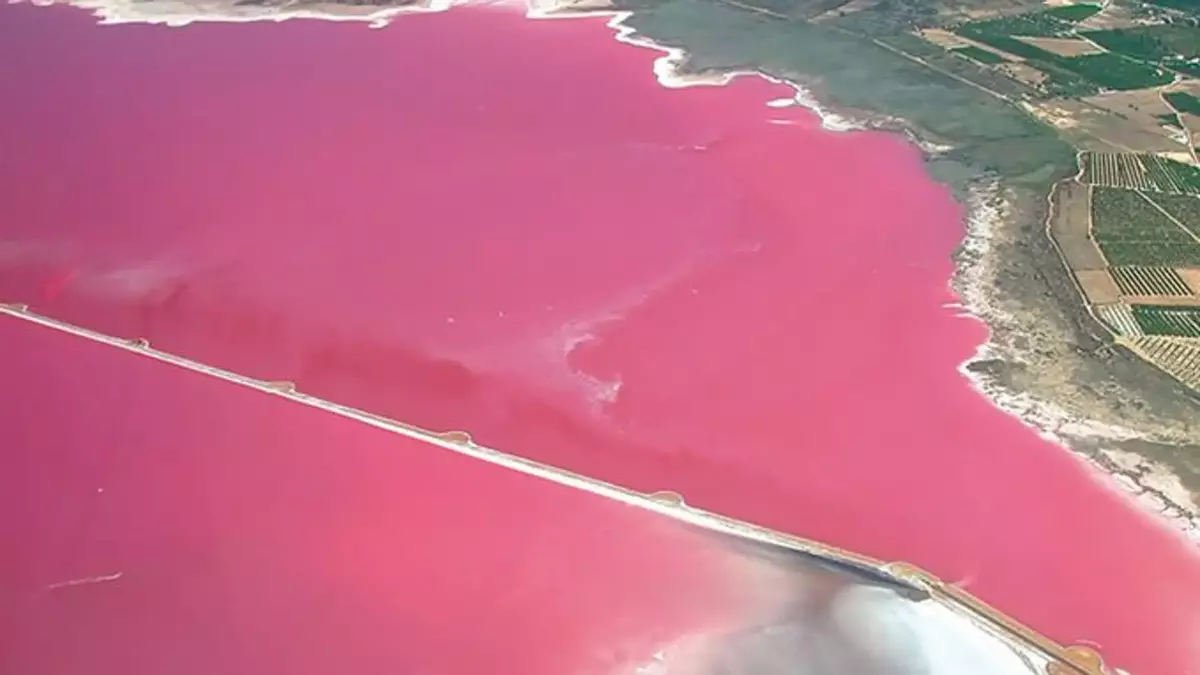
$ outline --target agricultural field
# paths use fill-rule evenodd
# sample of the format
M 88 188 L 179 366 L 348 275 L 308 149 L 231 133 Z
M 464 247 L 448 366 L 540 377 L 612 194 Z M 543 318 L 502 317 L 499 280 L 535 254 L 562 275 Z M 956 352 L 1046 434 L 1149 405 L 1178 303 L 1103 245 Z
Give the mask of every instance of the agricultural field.
M 1125 337 L 1139 337 L 1145 335 L 1133 314 L 1131 307 L 1122 303 L 1118 304 L 1106 305 L 1096 307 L 1096 312 L 1100 319 L 1118 334 Z
M 1102 9 L 1101 5 L 1081 3 L 1081 4 L 1062 6 L 1049 9 L 1041 13 L 1060 20 L 1070 22 L 1079 22 L 1091 17 Z
M 1186 92 L 1169 92 L 1164 94 L 1164 96 L 1170 105 L 1179 112 L 1200 115 L 1200 98 Z
M 1200 390 L 1200 341 L 1171 338 L 1147 336 L 1133 339 L 1131 344 L 1150 361 L 1188 386 Z
M 1085 32 L 1081 34 L 1112 52 L 1142 62 L 1193 74 L 1200 66 L 1190 60 L 1200 57 L 1200 27 L 1177 24 L 1162 24 L 1129 28 Z
M 1050 12 L 1043 11 L 1007 17 L 969 22 L 958 27 L 956 33 L 975 39 L 983 37 L 1012 36 L 1056 37 L 1073 34 L 1075 28 L 1072 21 L 1056 16 Z
M 1147 195 L 1155 203 L 1169 213 L 1185 228 L 1195 237 L 1200 238 L 1200 198 L 1188 195 L 1179 195 L 1156 193 Z
M 1082 155 L 1082 181 L 1091 185 L 1180 194 L 1200 195 L 1200 168 L 1154 155 L 1144 154 L 1087 152 Z
M 1097 187 L 1092 192 L 1092 234 L 1110 265 L 1115 267 L 1132 266 L 1158 267 L 1162 266 L 1179 267 L 1200 266 L 1200 243 L 1140 193 L 1132 190 Z
M 1167 267 L 1113 267 L 1110 271 L 1122 295 L 1131 296 L 1171 296 L 1184 297 L 1192 295 L 1192 291 L 1183 278 L 1174 269 Z
M 1148 335 L 1186 337 L 1200 337 L 1200 307 L 1171 307 L 1152 305 L 1131 305 L 1130 310 L 1143 334 Z
M 949 51 L 971 59 L 985 65 L 995 65 L 1007 62 L 1007 59 L 993 52 L 974 46 L 964 46 L 950 49 Z

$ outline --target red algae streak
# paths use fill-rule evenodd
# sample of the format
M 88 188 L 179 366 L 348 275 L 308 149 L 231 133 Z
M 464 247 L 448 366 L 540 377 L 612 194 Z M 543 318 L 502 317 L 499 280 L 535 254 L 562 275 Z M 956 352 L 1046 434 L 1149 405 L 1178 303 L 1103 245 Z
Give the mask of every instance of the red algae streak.
M 638 509 L 516 473 L 297 404 L 11 318 L 0 317 L 1 364 L 9 385 L 0 389 L 6 439 L 0 474 L 0 533 L 8 551 L 0 560 L 0 669 L 8 673 L 408 673 L 629 674 L 671 639 L 748 621 L 773 607 L 719 541 Z
M 962 215 L 945 191 L 927 180 L 918 153 L 895 137 L 875 133 L 829 134 L 803 109 L 765 107 L 791 90 L 748 76 L 723 87 L 664 90 L 652 77 L 653 51 L 617 45 L 603 20 L 529 21 L 507 11 L 473 9 L 402 19 L 382 31 L 324 24 L 95 27 L 79 12 L 5 6 L 0 36 L 9 54 L 0 73 L 3 216 L 0 247 L 0 298 L 252 376 L 293 380 L 304 391 L 434 429 L 466 429 L 481 443 L 645 491 L 675 489 L 692 504 L 884 558 L 908 560 L 953 581 L 1060 641 L 1097 644 L 1111 663 L 1142 675 L 1200 673 L 1200 562 L 1179 538 L 1137 512 L 1072 458 L 978 397 L 955 369 L 986 336 L 983 327 L 945 307 Z

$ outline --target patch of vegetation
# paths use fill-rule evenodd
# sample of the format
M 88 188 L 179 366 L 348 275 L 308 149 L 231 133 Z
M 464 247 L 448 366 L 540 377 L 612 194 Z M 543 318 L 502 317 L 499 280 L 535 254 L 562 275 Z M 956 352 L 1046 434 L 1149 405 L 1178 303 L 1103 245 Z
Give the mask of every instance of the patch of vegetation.
M 1132 305 L 1131 308 L 1136 321 L 1147 335 L 1189 337 L 1200 337 L 1200 308 L 1194 307 L 1171 307 L 1151 305 Z
M 1177 117 L 1175 113 L 1163 113 L 1165 114 L 1156 115 L 1155 118 L 1164 125 L 1176 128 L 1181 128 Z
M 974 46 L 965 46 L 951 49 L 950 51 L 972 59 L 986 65 L 994 65 L 1006 62 L 1006 59 L 996 53 Z
M 1063 20 L 1046 11 L 1001 18 L 970 22 L 959 27 L 956 32 L 968 37 L 1001 36 L 1056 37 L 1072 35 L 1074 31 L 1074 27 L 1070 20 Z
M 1070 57 L 1059 55 L 1010 36 L 990 33 L 973 34 L 960 29 L 960 34 L 1008 53 L 1022 58 L 1030 65 L 1046 74 L 1056 89 L 1054 93 L 1061 95 L 1081 96 L 1093 93 L 1097 87 L 1118 90 L 1131 90 L 1163 85 L 1172 82 L 1174 78 L 1172 74 L 1159 66 L 1128 59 L 1116 54 L 1106 53 L 1092 54 Z
M 1165 242 L 1194 240 L 1172 220 L 1137 191 L 1103 187 L 1094 187 L 1092 197 L 1092 234 L 1098 242 L 1126 241 L 1131 242 Z
M 1156 207 L 1137 191 L 1114 188 L 1095 187 L 1092 196 L 1092 234 L 1111 266 L 1175 267 L 1180 266 L 1200 266 L 1200 243 Z
M 1200 15 L 1200 5 L 1194 0 L 1142 0 L 1145 4 L 1168 9 L 1172 9 L 1186 13 L 1196 15 Z
M 1152 201 L 1169 213 L 1184 227 L 1195 236 L 1200 238 L 1200 197 L 1189 195 L 1181 195 L 1157 193 L 1147 195 Z
M 1155 296 L 1153 295 L 1183 297 L 1191 295 L 1191 290 L 1183 279 L 1174 269 L 1167 267 L 1114 267 L 1109 270 L 1122 294 L 1129 296 Z
M 1168 243 L 1158 242 L 1111 241 L 1107 242 L 1097 242 L 1110 265 L 1123 266 L 1155 266 L 1192 267 L 1200 264 L 1200 243 L 1193 241 L 1177 241 Z
M 1164 69 L 1154 65 L 1141 63 L 1110 53 L 1103 53 L 1071 57 L 1056 57 L 1054 62 L 1061 67 L 1076 73 L 1106 88 L 1116 90 L 1132 90 L 1164 85 L 1174 81 L 1174 76 Z
M 1143 155 L 1143 164 L 1147 169 L 1156 190 L 1166 192 L 1174 192 L 1186 194 L 1200 195 L 1200 168 L 1170 159 L 1152 155 Z
M 929 139 L 955 148 L 930 160 L 928 167 L 935 177 L 960 190 L 984 174 L 1005 176 L 1013 187 L 1048 188 L 1051 182 L 1074 171 L 1074 150 L 1052 130 L 1032 117 L 989 94 L 892 51 L 905 40 L 923 43 L 919 48 L 931 49 L 950 64 L 938 66 L 951 73 L 958 67 L 999 79 L 1000 74 L 987 71 L 974 63 L 921 40 L 907 29 L 889 29 L 886 22 L 871 23 L 864 11 L 848 13 L 846 20 L 812 23 L 785 20 L 741 10 L 710 0 L 618 0 L 619 9 L 638 8 L 627 23 L 664 44 L 686 47 L 692 55 L 687 69 L 696 71 L 753 67 L 772 74 L 812 85 L 820 99 L 831 106 L 887 115 L 905 120 Z M 848 27 L 873 26 L 869 34 Z
M 1170 92 L 1163 95 L 1171 106 L 1181 113 L 1187 113 L 1195 115 L 1200 115 L 1200 98 L 1186 92 Z
M 1102 7 L 1097 4 L 1078 4 L 1058 7 L 1046 10 L 1042 13 L 1057 19 L 1070 22 L 1078 22 L 1086 19 L 1101 11 Z
M 1180 24 L 1162 24 L 1132 28 L 1085 32 L 1084 36 L 1112 52 L 1137 60 L 1186 73 L 1200 74 L 1200 64 L 1194 61 L 1200 58 L 1200 27 Z

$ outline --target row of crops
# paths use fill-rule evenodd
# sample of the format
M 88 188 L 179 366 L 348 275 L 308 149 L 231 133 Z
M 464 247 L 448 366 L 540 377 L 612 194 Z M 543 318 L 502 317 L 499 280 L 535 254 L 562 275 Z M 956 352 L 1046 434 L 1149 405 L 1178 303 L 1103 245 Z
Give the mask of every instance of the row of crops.
M 1155 155 L 1146 154 L 1089 152 L 1083 154 L 1081 181 L 1092 185 L 1182 194 L 1200 195 L 1200 168 Z
M 1159 337 L 1142 337 L 1133 339 L 1134 346 L 1149 360 L 1188 386 L 1200 390 L 1200 341 L 1183 340 Z
M 1200 238 L 1200 198 L 1189 195 L 1179 195 L 1159 193 L 1153 193 L 1147 195 L 1153 202 L 1173 216 L 1178 223 L 1195 237 Z
M 1130 308 L 1135 319 L 1143 334 L 1148 335 L 1190 337 L 1200 337 L 1200 307 L 1174 307 L 1154 305 L 1132 305 Z
M 1200 337 L 1200 307 L 1188 307 L 1116 303 L 1095 308 L 1099 318 L 1119 334 L 1125 337 L 1134 338 L 1153 336 L 1195 338 Z
M 1138 267 L 1115 267 L 1110 269 L 1111 274 L 1122 294 L 1129 296 L 1167 296 L 1186 297 L 1191 295 L 1192 291 L 1183 278 L 1174 269 L 1167 267 Z
M 1092 196 L 1092 223 L 1091 232 L 1109 264 L 1114 267 L 1200 267 L 1200 242 L 1141 193 L 1131 190 L 1101 187 L 1095 187 Z
M 1118 334 L 1125 337 L 1137 337 L 1145 335 L 1133 314 L 1132 309 L 1127 305 L 1122 303 L 1096 307 L 1096 311 L 1100 319 Z

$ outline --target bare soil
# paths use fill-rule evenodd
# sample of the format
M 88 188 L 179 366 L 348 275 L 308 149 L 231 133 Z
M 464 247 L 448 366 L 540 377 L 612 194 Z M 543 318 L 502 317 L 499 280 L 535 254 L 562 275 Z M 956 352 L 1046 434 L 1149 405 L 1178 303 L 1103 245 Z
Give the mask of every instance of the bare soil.
M 1189 297 L 1173 296 L 1152 295 L 1148 296 L 1124 296 L 1124 301 L 1131 304 L 1141 304 L 1171 306 L 1192 307 L 1200 306 L 1200 297 L 1193 296 Z
M 1053 197 L 1056 207 L 1050 220 L 1050 230 L 1069 267 L 1078 274 L 1084 271 L 1100 271 L 1115 290 L 1115 284 L 1107 271 L 1107 263 L 1100 249 L 1090 235 L 1090 187 L 1073 181 L 1064 181 L 1057 186 Z M 1096 281 L 1097 284 L 1103 284 L 1103 281 Z
M 1103 304 L 1116 302 L 1121 299 L 1120 291 L 1113 278 L 1107 270 L 1094 270 L 1075 270 L 1076 277 L 1086 297 L 1091 304 Z
M 1177 268 L 1176 270 L 1195 294 L 1200 295 L 1200 269 L 1192 268 Z
M 1142 91 L 1108 94 L 1081 100 L 1059 99 L 1038 106 L 1037 115 L 1059 129 L 1066 138 L 1082 149 L 1103 152 L 1126 152 L 1149 153 L 1187 152 L 1187 146 L 1171 137 L 1154 115 L 1170 113 L 1155 91 Z

